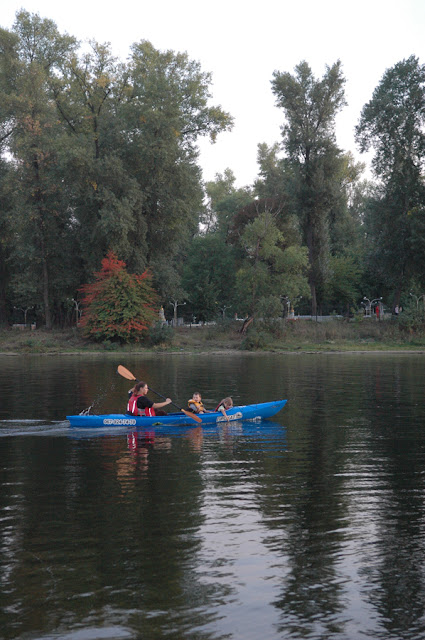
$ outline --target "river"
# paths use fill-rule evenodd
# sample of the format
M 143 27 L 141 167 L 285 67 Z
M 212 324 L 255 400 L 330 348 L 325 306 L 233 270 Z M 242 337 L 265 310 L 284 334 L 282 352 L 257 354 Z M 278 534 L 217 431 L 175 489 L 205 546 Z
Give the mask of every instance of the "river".
M 166 640 L 273 640 L 277 639 L 376 640 L 425 639 L 425 405 L 424 400 L 425 356 L 418 354 L 228 354 L 222 355 L 141 355 L 0 356 L 0 637 L 5 640 L 53 639 L 78 640 L 119 639 Z M 123 426 L 97 432 L 71 429 L 64 417 L 90 407 L 96 413 L 123 411 L 130 383 L 116 374 L 119 363 L 184 408 L 193 391 L 200 390 L 205 405 L 212 409 L 223 396 L 232 395 L 235 405 L 287 398 L 288 404 L 275 418 L 260 424 L 239 422 L 207 428 L 193 427 L 131 431 Z

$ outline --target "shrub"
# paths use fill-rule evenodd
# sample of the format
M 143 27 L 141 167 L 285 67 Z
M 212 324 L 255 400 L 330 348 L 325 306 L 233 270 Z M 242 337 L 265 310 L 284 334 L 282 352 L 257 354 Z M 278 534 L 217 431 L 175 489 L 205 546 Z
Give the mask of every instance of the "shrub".
M 82 302 L 84 310 L 81 320 L 81 324 L 85 336 L 97 341 L 130 342 L 138 342 L 146 335 L 157 316 L 157 312 L 153 306 L 157 301 L 157 297 L 151 286 L 151 275 L 146 271 L 140 275 L 131 274 L 127 272 L 125 263 L 119 260 L 113 252 L 109 252 L 107 257 L 103 259 L 101 271 L 95 274 L 95 283 L 84 285 L 81 289 L 84 295 Z
M 148 336 L 148 341 L 151 346 L 155 346 L 160 345 L 169 346 L 172 344 L 174 336 L 174 332 L 173 328 L 167 325 L 159 323 L 157 323 L 152 327 L 150 328 Z
M 268 344 L 269 340 L 267 334 L 263 331 L 251 330 L 244 339 L 241 344 L 241 349 L 244 350 L 252 351 L 265 348 Z

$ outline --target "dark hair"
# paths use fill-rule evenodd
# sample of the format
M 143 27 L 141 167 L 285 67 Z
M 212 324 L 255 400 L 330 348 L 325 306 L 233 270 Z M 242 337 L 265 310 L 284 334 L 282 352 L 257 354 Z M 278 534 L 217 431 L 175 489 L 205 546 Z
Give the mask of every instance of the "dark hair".
M 139 392 L 142 387 L 143 389 L 146 385 L 146 383 L 142 381 L 140 381 L 135 385 L 133 389 L 133 393 L 135 393 L 135 394 Z

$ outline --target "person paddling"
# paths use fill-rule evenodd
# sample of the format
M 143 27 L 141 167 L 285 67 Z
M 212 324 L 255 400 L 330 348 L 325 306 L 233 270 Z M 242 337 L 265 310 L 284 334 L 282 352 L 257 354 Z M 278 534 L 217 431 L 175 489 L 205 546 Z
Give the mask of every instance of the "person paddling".
M 126 415 L 147 416 L 167 415 L 168 414 L 161 408 L 173 402 L 169 397 L 163 402 L 152 402 L 149 398 L 145 397 L 149 390 L 147 383 L 140 381 L 129 391 L 129 398 Z

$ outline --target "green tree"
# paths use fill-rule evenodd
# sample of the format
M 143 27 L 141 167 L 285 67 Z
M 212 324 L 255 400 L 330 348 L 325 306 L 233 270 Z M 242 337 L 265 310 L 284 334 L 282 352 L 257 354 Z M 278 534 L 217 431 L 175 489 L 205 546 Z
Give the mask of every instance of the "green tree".
M 35 290 L 49 327 L 64 309 L 67 296 L 73 298 L 81 282 L 86 282 L 109 249 L 123 257 L 131 270 L 139 274 L 153 265 L 157 286 L 165 300 L 178 289 L 186 251 L 192 237 L 197 233 L 204 195 L 198 159 L 197 139 L 207 134 L 213 142 L 219 133 L 232 127 L 232 118 L 220 108 L 209 105 L 211 77 L 185 54 L 158 51 L 149 43 L 143 41 L 133 46 L 131 59 L 123 64 L 113 56 L 109 46 L 91 42 L 89 49 L 81 52 L 73 38 L 60 34 L 53 22 L 23 11 L 18 14 L 12 31 L 0 30 L 0 143 L 10 170 L 12 213 L 12 250 L 7 263 L 11 269 L 9 290 L 24 298 L 26 285 L 29 299 Z
M 252 201 L 253 194 L 251 189 L 247 187 L 241 188 L 235 188 L 236 177 L 228 167 L 223 174 L 217 173 L 214 181 L 207 182 L 205 186 L 208 202 L 206 213 L 203 221 L 207 232 L 214 231 L 218 231 L 225 242 L 232 227 L 234 218 L 238 211 Z
M 102 261 L 101 271 L 95 274 L 95 281 L 82 287 L 83 298 L 82 302 L 84 310 L 81 320 L 81 325 L 86 336 L 97 341 L 109 340 L 123 342 L 138 342 L 143 339 L 158 316 L 157 303 L 157 297 L 151 286 L 151 276 L 146 270 L 142 275 L 128 274 L 125 262 L 118 259 L 112 251 Z
M 316 315 L 317 303 L 317 288 L 325 282 L 329 250 L 329 218 L 339 196 L 337 175 L 340 169 L 340 159 L 341 153 L 335 142 L 335 118 L 340 109 L 345 105 L 344 90 L 344 80 L 339 61 L 327 69 L 322 79 L 315 78 L 309 65 L 304 61 L 295 67 L 295 74 L 274 72 L 272 86 L 278 105 L 284 109 L 286 121 L 282 128 L 283 142 L 293 173 L 293 190 L 296 206 L 308 251 L 310 269 L 309 274 L 312 308 L 312 315 Z
M 366 223 L 373 248 L 373 260 L 377 275 L 381 272 L 383 282 L 394 291 L 394 305 L 399 304 L 401 294 L 411 278 L 417 276 L 423 279 L 425 248 L 423 237 L 424 193 L 423 174 L 425 159 L 425 68 L 415 56 L 410 56 L 385 72 L 371 99 L 363 108 L 356 132 L 356 138 L 362 152 L 373 148 L 375 153 L 372 164 L 375 175 L 381 180 L 381 184 L 370 204 Z
M 348 311 L 352 306 L 356 307 L 360 298 L 360 287 L 362 272 L 359 256 L 339 255 L 330 257 L 329 272 L 329 277 L 325 286 L 324 297 L 329 306 L 340 311 Z
M 9 313 L 9 308 L 7 291 L 11 275 L 9 262 L 13 244 L 13 235 L 12 226 L 10 218 L 10 212 L 12 205 L 8 185 L 8 178 L 10 171 L 8 166 L 4 159 L 0 158 L 0 325 L 7 324 Z
M 230 307 L 236 312 L 234 292 L 235 282 L 235 260 L 234 249 L 230 246 L 225 244 L 220 234 L 216 233 L 211 233 L 204 236 L 197 236 L 192 241 L 184 267 L 182 283 L 194 315 L 200 320 L 208 321 L 217 316 L 220 308 L 225 306 Z
M 307 266 L 307 254 L 305 250 L 297 245 L 285 246 L 283 233 L 278 229 L 273 215 L 266 211 L 246 225 L 241 238 L 241 242 L 245 255 L 241 266 L 237 273 L 237 287 L 242 309 L 255 317 L 257 313 L 259 300 L 271 296 L 286 296 L 292 299 L 300 295 L 308 295 L 307 281 L 304 274 Z
M 142 208 L 144 197 L 143 190 L 126 164 L 125 155 L 132 133 L 124 118 L 123 111 L 132 91 L 128 69 L 113 56 L 109 46 L 91 40 L 89 49 L 79 56 L 77 51 L 69 59 L 62 76 L 52 78 L 51 88 L 62 125 L 67 128 L 69 139 L 67 162 L 66 183 L 72 204 L 76 230 L 78 229 L 79 254 L 83 263 L 83 277 L 87 278 L 109 249 L 123 256 L 132 269 L 141 272 L 146 268 L 148 248 L 146 240 L 147 227 Z
M 197 163 L 198 153 L 197 140 L 202 136 L 208 136 L 213 143 L 219 132 L 229 130 L 232 125 L 232 118 L 220 108 L 209 105 L 211 75 L 201 71 L 199 63 L 189 59 L 186 53 L 177 53 L 170 51 L 158 51 L 147 40 L 133 45 L 128 69 L 132 93 L 127 101 L 123 116 L 128 127 L 131 144 L 126 146 L 125 161 L 143 191 L 142 211 L 147 224 L 148 260 L 156 275 L 156 282 L 161 293 L 165 297 L 172 288 L 172 268 L 178 271 L 182 268 L 182 256 L 186 253 L 190 238 L 197 233 L 199 218 L 203 208 L 203 192 L 200 169 Z
M 52 328 L 52 281 L 63 257 L 65 253 L 68 215 L 63 203 L 63 193 L 60 188 L 60 170 L 63 147 L 62 132 L 53 103 L 47 89 L 49 77 L 61 74 L 63 60 L 75 46 L 75 39 L 60 34 L 52 21 L 22 11 L 17 14 L 13 34 L 0 29 L 0 84 L 2 89 L 0 103 L 4 148 L 16 161 L 14 200 L 15 205 L 13 214 L 16 219 L 16 231 L 15 264 L 25 264 L 30 281 L 40 283 L 46 328 Z

